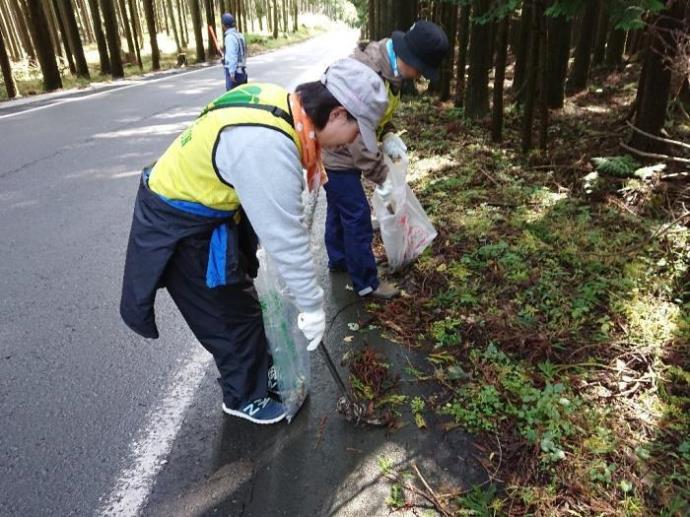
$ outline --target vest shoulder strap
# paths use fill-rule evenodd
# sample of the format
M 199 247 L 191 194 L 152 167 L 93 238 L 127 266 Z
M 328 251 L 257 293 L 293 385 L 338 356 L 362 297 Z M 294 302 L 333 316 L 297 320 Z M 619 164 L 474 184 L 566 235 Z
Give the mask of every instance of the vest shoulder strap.
M 248 108 L 257 109 L 269 112 L 276 117 L 283 120 L 292 126 L 294 126 L 294 120 L 291 114 L 277 106 L 263 104 L 230 102 L 226 104 L 220 102 L 204 110 L 200 116 L 202 116 L 211 111 L 223 108 L 229 108 L 233 107 L 242 108 Z

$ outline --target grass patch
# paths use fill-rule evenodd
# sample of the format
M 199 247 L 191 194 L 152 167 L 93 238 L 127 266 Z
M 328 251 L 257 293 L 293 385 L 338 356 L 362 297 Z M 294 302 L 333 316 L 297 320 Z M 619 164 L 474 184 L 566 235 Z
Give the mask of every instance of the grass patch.
M 688 192 L 667 190 L 643 178 L 628 179 L 642 165 L 616 153 L 619 128 L 614 127 L 634 92 L 621 78 L 600 110 L 592 98 L 583 106 L 572 102 L 554 119 L 551 160 L 545 164 L 540 156 L 521 157 L 513 148 L 520 126 L 515 114 L 507 112 L 506 145 L 488 145 L 485 128 L 464 119 L 462 111 L 422 97 L 402 103 L 402 122 L 413 159 L 413 187 L 440 233 L 432 248 L 398 278 L 409 296 L 376 308 L 378 320 L 404 344 L 426 349 L 429 366 L 438 382 L 436 395 L 426 397 L 428 409 L 474 433 L 487 454 L 486 465 L 495 482 L 464 494 L 453 502 L 456 511 L 495 515 L 686 515 L 690 513 L 690 235 L 687 217 L 678 221 Z M 582 178 L 595 168 L 601 173 L 595 194 L 584 189 Z M 597 136 L 603 127 L 613 138 Z

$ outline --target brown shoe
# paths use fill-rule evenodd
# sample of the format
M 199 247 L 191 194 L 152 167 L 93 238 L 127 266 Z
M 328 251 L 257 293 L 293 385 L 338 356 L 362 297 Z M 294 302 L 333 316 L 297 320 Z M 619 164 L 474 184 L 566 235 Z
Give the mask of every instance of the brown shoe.
M 386 299 L 391 299 L 395 297 L 400 295 L 400 290 L 393 284 L 382 280 L 379 284 L 378 288 L 370 293 L 370 296 L 377 298 Z

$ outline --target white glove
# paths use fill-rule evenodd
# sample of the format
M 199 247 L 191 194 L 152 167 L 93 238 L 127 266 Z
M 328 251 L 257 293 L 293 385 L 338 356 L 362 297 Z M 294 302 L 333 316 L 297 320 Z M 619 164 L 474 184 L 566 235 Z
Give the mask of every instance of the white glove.
M 393 190 L 393 184 L 390 178 L 387 176 L 383 183 L 375 188 L 376 193 L 380 196 L 385 205 L 388 205 L 391 201 Z
M 303 312 L 298 315 L 298 326 L 309 342 L 307 346 L 308 351 L 315 351 L 322 339 L 325 332 L 326 317 L 323 309 L 319 309 L 311 312 Z
M 383 152 L 390 157 L 391 161 L 406 160 L 407 158 L 407 147 L 399 136 L 395 133 L 389 132 L 384 135 L 382 141 Z

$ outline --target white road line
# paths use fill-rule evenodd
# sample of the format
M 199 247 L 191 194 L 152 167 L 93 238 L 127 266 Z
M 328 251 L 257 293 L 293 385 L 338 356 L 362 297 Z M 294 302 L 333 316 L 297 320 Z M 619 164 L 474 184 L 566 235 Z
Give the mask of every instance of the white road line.
M 105 517 L 134 517 L 145 504 L 158 473 L 163 466 L 183 421 L 184 416 L 193 401 L 194 395 L 212 361 L 212 357 L 196 342 L 197 351 L 175 374 L 159 405 L 151 411 L 141 433 L 142 438 L 131 444 L 130 465 L 122 471 L 110 493 L 97 511 L 97 515 Z M 288 89 L 292 90 L 301 81 L 318 79 L 327 64 L 340 56 L 329 56 L 317 62 L 289 82 Z M 142 84 L 149 84 L 155 81 L 148 81 Z
M 170 451 L 186 412 L 193 400 L 194 395 L 213 358 L 199 345 L 195 343 L 196 352 L 175 374 L 159 406 L 152 411 L 141 434 L 142 438 L 131 444 L 131 465 L 121 473 L 110 494 L 97 512 L 97 515 L 124 517 L 135 516 L 147 499 L 156 477 Z
M 16 116 L 62 105 L 68 103 L 77 102 L 109 94 L 109 93 L 120 92 L 127 89 L 156 83 L 173 78 L 209 70 L 215 67 L 215 66 L 205 66 L 199 69 L 183 72 L 170 74 L 160 78 L 148 80 L 138 80 L 132 84 L 120 87 L 111 88 L 88 95 L 71 98 L 59 99 L 53 103 L 28 109 L 5 115 L 0 115 L 0 119 L 10 118 Z
M 160 78 L 147 80 L 134 80 L 134 82 L 125 86 L 112 88 L 103 91 L 99 91 L 89 95 L 79 96 L 72 98 L 57 99 L 54 103 L 44 105 L 4 115 L 0 115 L 0 120 L 62 105 L 67 103 L 78 102 L 109 94 L 109 93 L 118 92 L 131 88 L 152 84 L 173 78 L 205 71 L 221 66 L 219 65 L 208 65 L 197 69 L 184 72 L 172 73 Z M 286 47 L 248 59 L 248 65 L 258 62 L 263 58 L 270 58 L 275 59 L 275 55 L 286 51 L 290 47 Z M 298 44 L 305 43 L 307 41 L 298 43 Z

